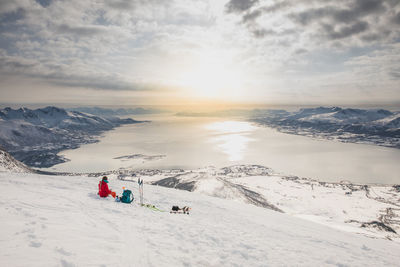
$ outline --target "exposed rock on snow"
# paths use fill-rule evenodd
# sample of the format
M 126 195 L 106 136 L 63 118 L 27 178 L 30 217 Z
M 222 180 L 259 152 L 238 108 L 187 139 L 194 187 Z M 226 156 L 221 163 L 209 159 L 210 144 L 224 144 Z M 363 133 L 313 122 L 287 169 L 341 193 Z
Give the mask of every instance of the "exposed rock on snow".
M 195 188 L 196 181 L 184 182 L 182 182 L 178 179 L 174 177 L 169 177 L 171 178 L 165 178 L 158 181 L 153 182 L 152 185 L 157 185 L 166 187 L 170 188 L 174 188 L 182 190 L 191 191 Z

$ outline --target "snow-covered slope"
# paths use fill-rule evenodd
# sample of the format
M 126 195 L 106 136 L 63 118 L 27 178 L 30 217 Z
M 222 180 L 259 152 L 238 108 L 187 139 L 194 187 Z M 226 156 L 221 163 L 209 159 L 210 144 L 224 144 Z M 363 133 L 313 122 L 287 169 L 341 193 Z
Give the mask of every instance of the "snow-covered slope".
M 137 176 L 142 177 L 146 183 L 190 191 L 258 206 L 289 214 L 326 225 L 331 227 L 372 237 L 385 238 L 400 242 L 400 186 L 384 185 L 357 185 L 344 181 L 340 183 L 329 183 L 278 174 L 269 168 L 257 165 L 237 165 L 219 169 L 211 167 L 194 170 L 116 170 L 113 175 L 126 180 L 135 180 Z
M 98 135 L 105 131 L 110 130 L 122 124 L 128 124 L 138 122 L 131 119 L 107 118 L 100 117 L 75 111 L 68 111 L 55 107 L 48 107 L 34 110 L 25 108 L 15 109 L 7 108 L 0 110 L 0 145 L 4 147 L 7 151 L 19 160 L 30 166 L 41 167 L 49 167 L 56 164 L 67 160 L 56 155 L 61 150 L 76 148 L 82 144 L 95 142 Z
M 130 205 L 115 202 L 111 199 L 100 199 L 96 194 L 98 178 L 57 176 L 43 176 L 35 174 L 8 174 L 0 173 L 0 186 L 2 190 L 2 197 L 0 203 L 0 248 L 0 266 L 7 266 L 397 266 L 400 260 L 400 244 L 387 240 L 375 239 L 344 232 L 281 213 L 255 206 L 189 192 L 161 187 L 146 185 L 144 189 L 145 201 L 168 211 L 172 205 L 187 206 L 193 207 L 190 215 L 177 214 L 155 211 L 134 204 Z M 111 179 L 109 185 L 119 192 L 123 186 L 127 186 L 137 195 L 136 183 Z
M 24 164 L 14 158 L 8 153 L 0 147 L 0 172 L 4 172 L 23 173 L 30 173 L 34 172 L 34 171 Z

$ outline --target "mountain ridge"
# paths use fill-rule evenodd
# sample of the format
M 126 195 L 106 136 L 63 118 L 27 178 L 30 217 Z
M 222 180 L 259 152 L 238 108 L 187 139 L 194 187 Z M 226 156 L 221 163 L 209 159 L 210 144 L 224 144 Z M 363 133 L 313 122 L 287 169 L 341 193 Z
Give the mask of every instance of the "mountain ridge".
M 0 144 L 12 155 L 29 166 L 38 167 L 50 167 L 68 160 L 56 154 L 62 150 L 76 148 L 83 144 L 93 143 L 98 141 L 99 136 L 103 133 L 125 124 L 131 124 L 143 122 L 128 118 L 124 119 L 116 117 L 101 117 L 76 111 L 70 111 L 52 106 L 33 110 L 26 108 L 14 109 L 7 107 L 0 111 Z

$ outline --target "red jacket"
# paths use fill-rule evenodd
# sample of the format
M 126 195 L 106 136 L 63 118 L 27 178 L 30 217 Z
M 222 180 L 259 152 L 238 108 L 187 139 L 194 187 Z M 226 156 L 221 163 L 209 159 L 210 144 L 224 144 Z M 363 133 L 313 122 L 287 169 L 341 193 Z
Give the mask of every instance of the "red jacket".
M 112 193 L 109 189 L 107 183 L 102 181 L 100 181 L 99 184 L 99 191 L 98 193 L 100 197 L 106 197 L 110 194 Z

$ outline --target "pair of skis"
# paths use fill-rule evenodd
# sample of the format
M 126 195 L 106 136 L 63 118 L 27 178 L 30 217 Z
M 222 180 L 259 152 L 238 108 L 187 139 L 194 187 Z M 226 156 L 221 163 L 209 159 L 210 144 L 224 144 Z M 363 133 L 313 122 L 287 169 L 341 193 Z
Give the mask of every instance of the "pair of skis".
M 146 207 L 154 211 L 163 212 L 165 212 L 165 210 L 162 210 L 151 204 L 144 204 L 141 206 Z
M 143 208 L 144 207 L 148 208 L 154 211 L 162 212 L 166 212 L 167 211 L 158 208 L 154 205 L 150 204 L 144 204 L 143 189 L 143 179 L 138 178 L 139 194 L 139 198 L 140 204 Z M 184 212 L 188 214 L 189 214 L 188 210 Z
M 139 194 L 139 198 L 140 204 L 143 208 L 144 207 L 148 208 L 154 211 L 165 212 L 164 210 L 159 209 L 153 205 L 151 204 L 144 204 L 143 189 L 143 179 L 138 178 Z

